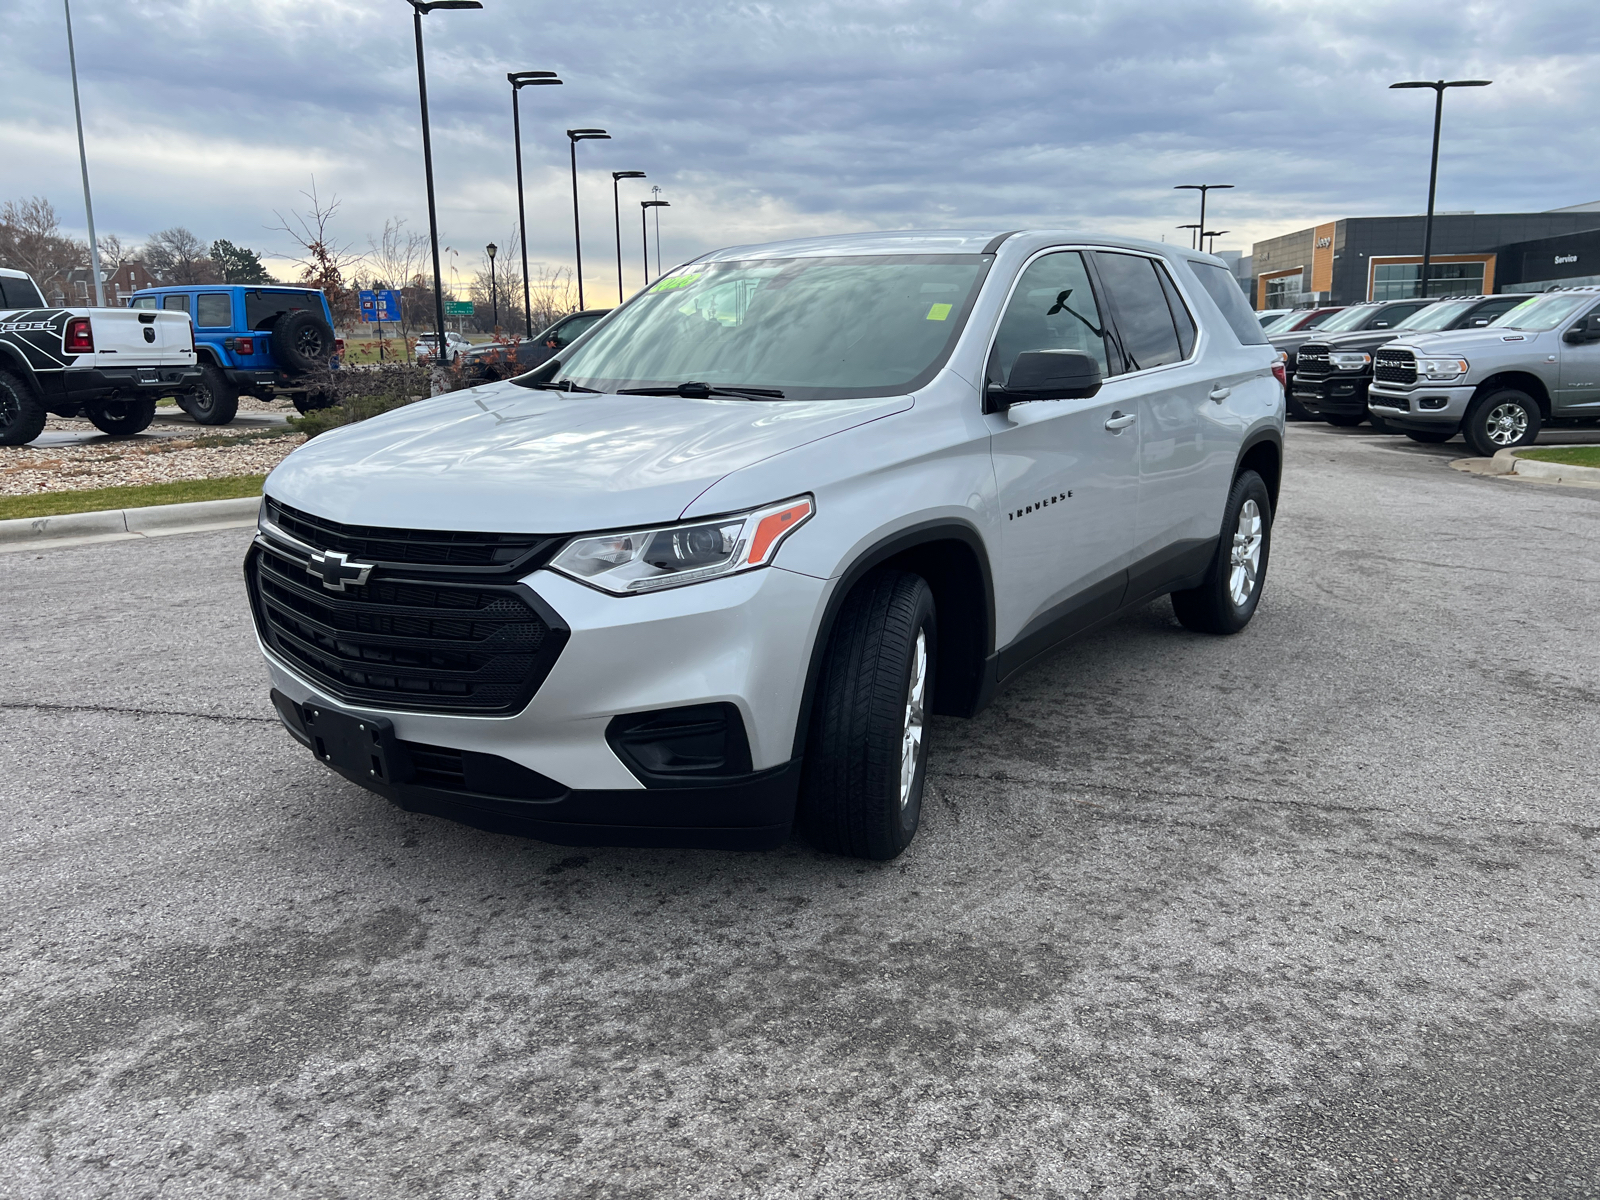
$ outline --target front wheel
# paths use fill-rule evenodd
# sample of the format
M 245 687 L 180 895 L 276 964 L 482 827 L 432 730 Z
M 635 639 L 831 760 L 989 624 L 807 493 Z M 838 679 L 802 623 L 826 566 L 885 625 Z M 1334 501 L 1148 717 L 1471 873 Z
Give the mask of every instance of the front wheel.
M 1172 592 L 1171 598 L 1178 620 L 1191 631 L 1232 635 L 1247 626 L 1259 604 L 1268 566 L 1272 517 L 1270 496 L 1261 477 L 1254 471 L 1243 471 L 1233 485 L 1226 505 L 1222 532 L 1217 549 L 1203 581 L 1197 588 Z
M 1337 427 L 1350 428 L 1358 426 L 1368 418 L 1363 414 L 1324 414 L 1323 419 L 1329 424 Z
M 1499 451 L 1531 444 L 1537 440 L 1541 425 L 1541 413 L 1538 403 L 1526 393 L 1515 389 L 1504 389 L 1479 398 L 1469 406 L 1462 428 L 1463 435 L 1470 448 L 1480 456 L 1492 456 Z
M 865 578 L 846 598 L 827 646 L 815 697 L 806 755 L 799 814 L 801 830 L 823 851 L 881 861 L 895 858 L 909 845 L 918 827 L 927 761 L 926 713 L 934 691 L 937 662 L 937 628 L 933 593 L 920 575 L 884 569 Z
M 85 411 L 89 420 L 104 433 L 116 436 L 130 436 L 141 432 L 149 426 L 153 420 L 156 406 L 155 396 L 140 398 L 99 398 L 85 402 Z

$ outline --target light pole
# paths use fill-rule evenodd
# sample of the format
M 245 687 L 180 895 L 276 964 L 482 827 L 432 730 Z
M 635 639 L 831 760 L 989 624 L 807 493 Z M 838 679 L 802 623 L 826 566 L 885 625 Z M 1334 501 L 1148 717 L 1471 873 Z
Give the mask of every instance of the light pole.
M 1430 88 L 1436 91 L 1436 100 L 1429 185 L 1421 276 L 1421 296 L 1426 298 L 1430 289 L 1431 236 L 1434 212 L 1442 112 L 1442 101 L 1445 89 L 1456 87 L 1476 87 L 1489 86 L 1493 81 L 1481 80 L 1471 80 L 1439 81 L 1413 81 L 1401 82 L 1390 85 L 1391 89 L 1407 89 Z
M 491 242 L 485 247 L 489 258 L 491 271 L 491 289 L 492 315 L 494 333 L 498 337 L 500 330 L 498 316 L 497 292 L 495 274 L 495 261 L 497 250 L 496 244 Z
M 1205 225 L 1206 199 L 1208 190 L 1218 190 L 1231 189 L 1236 185 L 1228 184 L 1205 184 L 1203 185 L 1175 185 L 1174 190 L 1196 190 L 1200 192 L 1200 205 L 1199 224 L 1197 228 L 1201 231 L 1197 238 L 1195 249 L 1202 249 Z
M 1180 229 L 1197 230 L 1202 227 L 1197 224 L 1186 224 L 1175 227 Z M 1197 249 L 1198 247 L 1196 243 L 1197 239 L 1195 234 L 1191 233 L 1191 249 Z
M 519 233 L 523 274 L 525 327 L 527 339 L 532 341 L 531 308 L 523 180 L 518 95 L 523 86 L 562 85 L 563 81 L 550 71 L 524 71 L 506 74 L 513 91 L 513 118 L 519 216 Z
M 658 279 L 662 272 L 660 244 L 660 216 L 659 209 L 670 205 L 666 202 L 661 202 L 651 206 L 656 210 L 654 219 L 655 229 L 655 242 L 657 273 Z M 661 189 L 658 185 L 652 185 L 652 197 L 659 201 Z
M 97 306 L 105 307 L 104 285 L 102 281 L 93 214 L 81 114 L 70 10 L 70 0 L 63 0 L 66 20 L 66 27 L 80 157 L 89 239 L 89 251 Z
M 1200 235 L 1204 238 L 1211 238 L 1211 243 L 1207 253 L 1215 254 L 1215 239 L 1232 231 L 1230 230 L 1223 230 L 1221 231 L 1205 231 Z
M 616 229 L 616 241 L 619 299 L 619 306 L 624 300 L 624 292 L 620 219 L 619 182 L 621 178 L 646 178 L 646 173 L 639 171 L 612 171 L 614 190 L 614 214 Z
M 650 209 L 670 206 L 669 202 L 658 200 L 640 201 L 641 207 L 641 225 L 642 243 L 645 283 L 649 284 L 649 250 L 647 217 Z M 659 213 L 657 213 L 658 228 L 657 245 L 658 271 L 659 276 Z
M 581 254 L 581 235 L 579 215 L 578 182 L 576 168 L 576 146 L 580 140 L 610 140 L 610 135 L 603 129 L 568 129 L 566 133 L 570 141 L 576 269 L 579 305 L 581 311 L 584 307 L 583 276 Z
M 436 326 L 435 366 L 445 360 L 445 330 L 441 271 L 431 153 L 431 141 L 426 87 L 422 16 L 438 9 L 482 9 L 481 0 L 409 0 L 414 10 L 414 24 L 426 183 L 435 292 Z

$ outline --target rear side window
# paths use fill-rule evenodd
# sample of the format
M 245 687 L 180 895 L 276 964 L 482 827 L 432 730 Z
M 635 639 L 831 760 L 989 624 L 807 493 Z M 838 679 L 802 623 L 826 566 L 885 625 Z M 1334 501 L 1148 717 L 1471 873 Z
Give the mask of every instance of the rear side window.
M 167 295 L 162 298 L 162 306 L 164 310 L 189 312 L 189 299 L 187 295 Z
M 1096 261 L 1107 290 L 1121 343 L 1132 370 L 1146 369 L 1180 361 L 1183 357 L 1173 316 L 1154 262 L 1146 257 L 1096 251 Z
M 1168 303 L 1178 335 L 1182 357 L 1187 358 L 1193 351 L 1197 333 L 1197 326 L 1169 273 L 1162 264 L 1156 263 L 1155 267 Z
M 0 280 L 0 307 L 15 309 L 41 308 L 46 307 L 42 297 L 37 288 L 30 279 L 22 278 L 8 277 Z
M 148 310 L 153 310 L 158 307 L 157 298 L 152 296 L 143 296 L 132 299 L 129 305 L 130 308 Z
M 201 327 L 222 328 L 231 326 L 232 322 L 231 300 L 227 293 L 209 293 L 199 295 L 197 301 L 196 324 Z
M 253 291 L 245 293 L 245 325 L 252 331 L 265 331 L 278 317 L 289 311 L 308 310 L 325 319 L 321 296 L 317 293 L 300 292 Z
M 1188 260 L 1191 271 L 1219 309 L 1242 345 L 1267 345 L 1268 339 L 1236 280 L 1226 268 L 1219 265 Z

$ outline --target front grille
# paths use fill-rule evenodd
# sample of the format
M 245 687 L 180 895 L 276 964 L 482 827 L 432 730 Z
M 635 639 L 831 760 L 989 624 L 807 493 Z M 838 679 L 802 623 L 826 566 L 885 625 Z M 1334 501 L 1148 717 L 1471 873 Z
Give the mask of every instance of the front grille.
M 525 569 L 522 561 L 490 578 L 479 572 L 466 577 L 442 564 L 430 570 L 380 561 L 364 584 L 333 592 L 307 570 L 304 552 L 262 536 L 247 561 L 247 578 L 258 629 L 266 646 L 298 672 L 338 699 L 375 708 L 478 714 L 509 714 L 524 708 L 558 657 L 569 633 L 558 617 L 515 580 Z M 412 542 L 406 530 L 362 530 L 362 536 L 373 545 L 458 546 L 472 543 L 427 531 Z M 342 549 L 352 541 L 335 543 L 302 520 L 294 536 L 310 529 L 317 549 Z M 552 540 L 522 537 L 522 546 Z
M 437 566 L 451 569 L 474 568 L 498 571 L 518 570 L 525 574 L 543 565 L 564 539 L 543 535 L 412 530 L 348 525 L 317 517 L 268 498 L 266 504 L 268 518 L 288 535 L 318 549 L 342 552 L 355 559 L 386 563 Z
M 418 785 L 458 791 L 465 790 L 465 772 L 462 751 L 458 749 L 434 746 L 404 741 L 401 745 L 410 758 L 412 769 L 411 782 Z
M 1396 398 L 1385 395 L 1373 395 L 1369 393 L 1369 407 L 1374 406 L 1389 409 L 1395 409 L 1401 411 L 1409 411 L 1409 400 L 1405 398 Z
M 1378 382 L 1413 385 L 1417 380 L 1415 357 L 1412 352 L 1403 350 L 1382 350 L 1375 353 L 1374 359 L 1375 378 Z
M 1296 375 L 1313 379 L 1321 379 L 1331 373 L 1330 351 L 1328 345 L 1306 344 L 1301 347 L 1296 356 Z

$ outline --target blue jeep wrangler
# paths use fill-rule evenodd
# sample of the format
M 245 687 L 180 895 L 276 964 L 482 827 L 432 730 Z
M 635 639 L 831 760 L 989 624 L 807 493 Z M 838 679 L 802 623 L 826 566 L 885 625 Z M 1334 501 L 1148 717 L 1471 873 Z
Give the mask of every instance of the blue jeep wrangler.
M 344 343 L 334 335 L 331 310 L 319 289 L 256 285 L 180 285 L 137 291 L 129 302 L 131 308 L 182 311 L 190 314 L 202 378 L 196 392 L 178 397 L 178 404 L 202 425 L 223 425 L 234 419 L 241 393 L 267 400 L 286 394 L 301 413 L 333 403 L 316 378 L 338 364 Z

